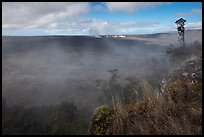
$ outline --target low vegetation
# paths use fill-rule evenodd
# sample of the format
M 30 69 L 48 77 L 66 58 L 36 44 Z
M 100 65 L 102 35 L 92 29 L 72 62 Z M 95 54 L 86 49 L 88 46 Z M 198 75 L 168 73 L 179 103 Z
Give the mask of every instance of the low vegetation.
M 95 116 L 93 120 L 91 126 L 90 124 L 90 128 L 89 132 L 93 134 L 99 135 L 103 135 L 106 131 L 110 123 L 112 116 L 111 118 L 111 113 L 109 108 L 108 105 L 105 104 L 97 108 L 96 109 L 94 116 Z
M 24 106 L 20 105 L 11 107 L 7 106 L 5 100 L 3 100 L 2 105 L 3 106 L 2 111 L 2 131 L 3 135 L 23 135 L 21 134 L 28 135 L 62 135 L 83 134 L 87 134 L 88 123 L 86 115 L 86 112 L 77 108 L 73 103 L 65 102 L 62 103 L 58 105 L 50 106 L 42 106 L 27 108 Z
M 170 56 L 170 60 L 172 65 L 177 65 L 181 63 L 185 60 L 189 58 L 190 57 L 194 56 L 198 57 L 202 56 L 202 44 L 197 41 L 196 41 L 192 44 L 188 44 L 185 46 L 181 46 L 176 48 L 172 45 L 169 47 L 168 47 L 166 51 L 169 56 Z
M 108 86 L 105 88 L 104 92 L 108 99 L 106 107 L 110 109 L 107 110 L 108 116 L 104 115 L 103 119 L 99 123 L 95 122 L 95 121 L 99 114 L 95 113 L 93 119 L 91 123 L 91 127 L 90 134 L 117 135 L 202 135 L 202 53 L 202 44 L 195 42 L 195 44 L 184 47 L 175 48 L 171 47 L 167 51 L 171 58 L 171 63 L 176 66 L 181 68 L 180 69 L 176 69 L 165 79 L 161 83 L 162 90 L 158 89 L 158 85 L 154 82 L 150 81 L 154 78 L 149 77 L 149 79 L 144 79 L 133 84 L 133 83 L 124 86 L 117 82 L 117 78 L 112 76 Z M 104 128 L 103 132 L 97 129 L 97 127 L 101 127 L 100 123 L 106 123 L 107 117 L 109 120 L 108 128 Z M 114 96 L 111 91 L 118 93 Z M 96 108 L 96 112 L 99 110 Z

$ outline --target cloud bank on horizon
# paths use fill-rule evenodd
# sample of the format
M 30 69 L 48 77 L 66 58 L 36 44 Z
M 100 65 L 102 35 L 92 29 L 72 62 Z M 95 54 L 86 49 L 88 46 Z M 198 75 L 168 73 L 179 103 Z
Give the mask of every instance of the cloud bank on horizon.
M 144 34 L 166 32 L 172 31 L 176 31 L 176 24 L 174 23 L 178 18 L 182 17 L 187 19 L 186 25 L 186 29 L 202 29 L 202 2 L 132 2 L 53 2 L 2 2 L 2 34 L 5 35 L 97 35 L 126 34 Z

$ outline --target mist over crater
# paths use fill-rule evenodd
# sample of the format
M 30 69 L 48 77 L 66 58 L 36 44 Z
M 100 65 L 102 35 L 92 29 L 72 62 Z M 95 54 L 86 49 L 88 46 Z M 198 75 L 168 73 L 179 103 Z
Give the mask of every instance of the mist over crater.
M 167 68 L 170 67 L 169 58 L 166 54 L 166 48 L 171 44 L 171 40 L 165 45 L 160 43 L 160 37 L 164 38 L 165 37 L 171 39 L 171 35 L 175 38 L 175 34 L 167 35 L 163 34 L 155 38 L 154 35 L 150 35 L 142 37 L 135 37 L 135 39 L 131 39 L 131 37 L 120 38 L 108 37 L 97 38 L 86 36 L 50 36 L 26 37 L 4 36 L 2 43 L 2 95 L 7 101 L 9 105 L 19 104 L 22 103 L 28 105 L 26 106 L 49 104 L 55 104 L 64 101 L 73 101 L 80 106 L 88 106 L 93 109 L 99 103 L 98 98 L 101 94 L 96 85 L 96 80 L 107 80 L 112 76 L 107 70 L 117 69 L 121 81 L 124 81 L 128 77 L 134 76 L 138 78 L 142 78 L 146 75 L 151 72 L 154 65 L 154 59 L 162 63 L 163 68 Z M 154 42 L 150 43 L 152 38 L 154 38 Z

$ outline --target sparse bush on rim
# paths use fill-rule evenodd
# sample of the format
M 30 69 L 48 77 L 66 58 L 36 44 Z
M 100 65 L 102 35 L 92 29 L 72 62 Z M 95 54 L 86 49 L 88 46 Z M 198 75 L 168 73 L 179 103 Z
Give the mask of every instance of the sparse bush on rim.
M 195 56 L 200 48 L 200 44 L 195 42 L 193 47 L 185 47 L 172 49 L 171 53 L 173 57 L 178 58 L 176 53 L 181 51 L 190 54 L 184 54 L 185 58 L 182 59 L 186 65 L 181 65 L 182 70 L 175 70 L 169 79 L 170 79 L 162 91 L 152 87 L 152 85 L 146 80 L 144 78 L 140 84 L 140 89 L 142 93 L 140 100 L 135 100 L 135 102 L 124 102 L 122 97 L 118 96 L 116 97 L 112 97 L 112 105 L 105 107 L 109 108 L 111 114 L 107 116 L 110 120 L 107 128 L 101 132 L 93 132 L 90 134 L 117 135 L 202 135 L 202 76 L 200 72 L 202 72 L 202 58 L 199 58 L 200 54 L 196 57 Z M 134 91 L 134 85 L 128 87 L 130 88 L 122 87 L 120 93 L 124 93 L 128 90 L 130 91 Z M 183 75 L 182 68 L 189 76 L 187 77 Z M 192 63 L 198 63 L 193 67 Z M 193 55 L 195 58 L 189 60 Z M 93 116 L 97 117 L 98 113 Z M 131 94 L 127 97 L 131 98 Z M 135 92 L 131 92 L 135 94 Z M 196 67 L 197 69 L 193 68 Z

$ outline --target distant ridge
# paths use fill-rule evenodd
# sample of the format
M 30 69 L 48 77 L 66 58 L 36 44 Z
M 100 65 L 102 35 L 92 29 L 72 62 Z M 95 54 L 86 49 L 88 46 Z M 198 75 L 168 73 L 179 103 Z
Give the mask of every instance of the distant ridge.
M 58 34 L 60 35 L 54 34 L 56 35 L 43 35 L 29 36 L 21 35 L 23 36 L 12 35 L 14 36 L 8 35 L 2 35 L 2 37 L 93 37 L 95 36 L 87 35 L 62 35 Z M 151 34 L 118 34 L 102 35 L 98 35 L 101 36 L 123 36 L 121 35 L 128 36 L 146 36 L 150 35 L 152 36 L 156 35 L 154 36 L 165 34 L 173 34 L 178 32 L 176 31 L 170 31 L 168 32 L 155 33 Z M 191 30 L 186 30 L 186 32 L 195 31 L 202 31 L 202 29 L 189 29 Z

